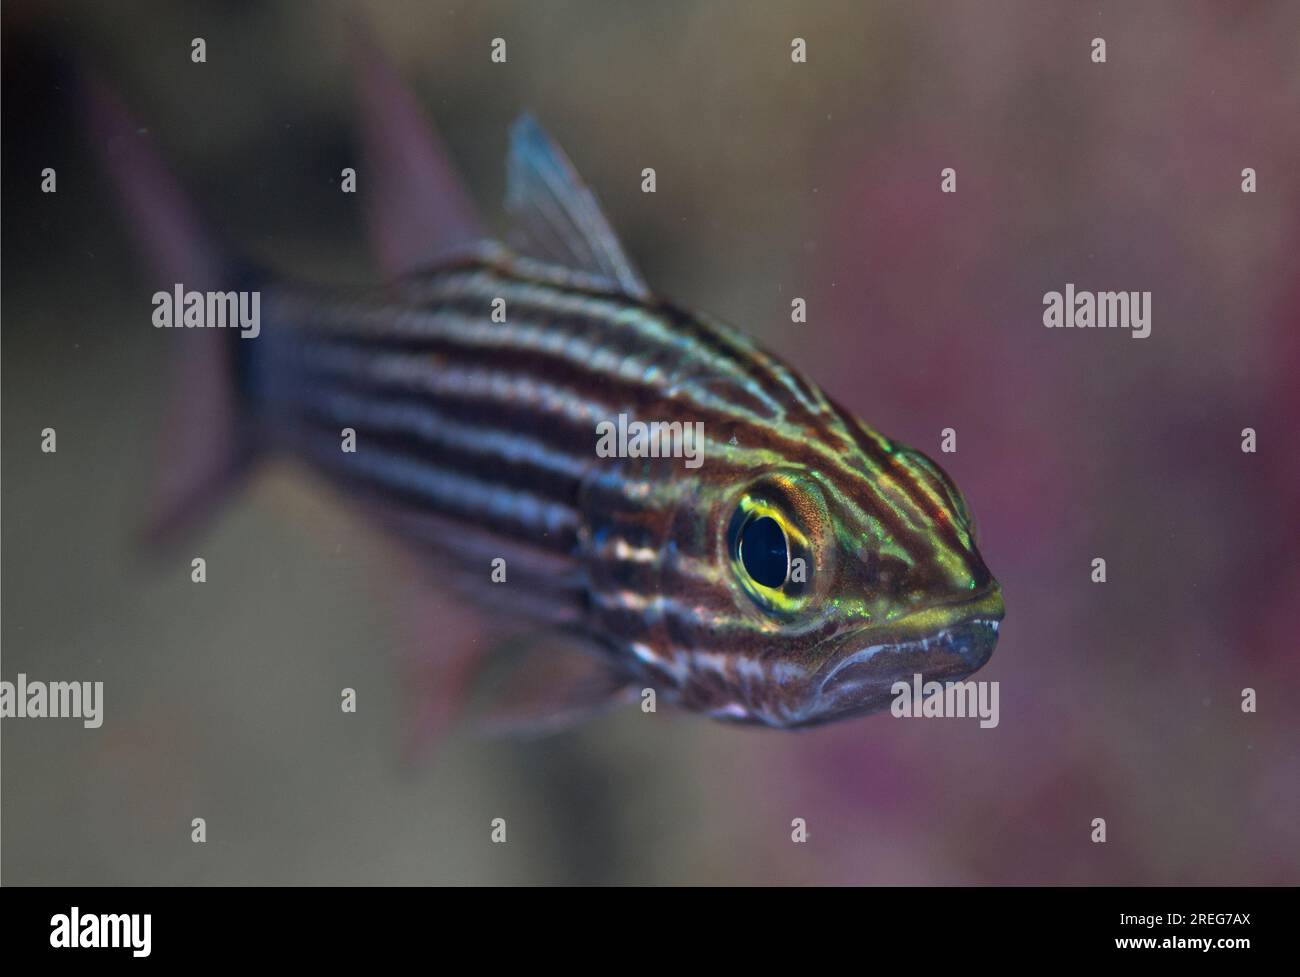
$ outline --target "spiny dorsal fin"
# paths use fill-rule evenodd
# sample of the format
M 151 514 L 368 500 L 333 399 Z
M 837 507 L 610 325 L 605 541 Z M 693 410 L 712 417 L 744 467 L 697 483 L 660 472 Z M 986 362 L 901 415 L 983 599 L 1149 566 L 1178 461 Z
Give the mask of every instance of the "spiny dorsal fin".
M 516 224 L 521 250 L 533 256 L 606 278 L 629 296 L 646 299 L 649 291 L 623 250 L 591 191 L 587 188 L 562 150 L 544 131 L 531 114 L 525 113 L 512 126 L 507 168 L 506 208 Z

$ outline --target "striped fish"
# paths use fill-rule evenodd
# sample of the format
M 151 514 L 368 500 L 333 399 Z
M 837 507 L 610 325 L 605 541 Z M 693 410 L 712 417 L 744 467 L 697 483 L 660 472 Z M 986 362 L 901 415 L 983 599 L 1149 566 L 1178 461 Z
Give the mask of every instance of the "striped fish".
M 831 400 L 813 382 L 733 328 L 657 297 L 648 289 L 565 155 L 528 115 L 514 125 L 509 149 L 507 209 L 515 222 L 511 245 L 478 242 L 479 227 L 411 99 L 379 61 L 362 61 L 373 167 L 360 172 L 380 185 L 372 209 L 379 252 L 389 269 L 408 268 L 383 289 L 344 292 L 294 286 L 260 276 L 262 333 L 252 341 L 183 336 L 205 362 L 185 373 L 190 403 L 202 392 L 203 438 L 192 415 L 178 420 L 170 479 L 158 500 L 163 523 L 175 523 L 255 455 L 281 451 L 308 461 L 447 579 L 469 580 L 517 624 L 572 637 L 590 674 L 563 691 L 565 713 L 645 695 L 723 720 L 798 729 L 887 707 L 896 682 L 964 678 L 989 660 L 1003 615 L 1002 594 L 976 548 L 970 510 L 950 478 L 929 458 L 880 434 Z M 619 419 L 704 426 L 702 465 L 690 468 L 680 457 L 604 457 L 596 451 L 600 425 Z M 180 280 L 230 283 L 229 263 L 212 259 L 173 194 L 166 206 L 135 210 L 147 239 L 182 242 L 159 262 Z M 115 156 L 126 198 L 146 171 L 155 186 L 164 178 L 142 148 Z M 93 118 L 105 141 L 129 139 L 135 128 L 100 96 Z M 527 672 L 534 687 L 546 685 L 546 667 Z M 343 430 L 355 431 L 355 450 L 342 450 Z

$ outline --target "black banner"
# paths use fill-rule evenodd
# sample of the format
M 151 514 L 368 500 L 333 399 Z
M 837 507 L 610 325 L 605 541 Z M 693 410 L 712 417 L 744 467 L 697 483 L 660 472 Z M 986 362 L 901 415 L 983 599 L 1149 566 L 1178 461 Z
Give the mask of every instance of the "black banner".
M 440 955 L 468 949 L 497 925 L 510 937 L 490 952 L 577 939 L 574 927 L 629 937 L 628 953 L 636 954 L 638 924 L 654 895 L 614 895 L 595 900 L 580 892 L 538 900 L 535 893 L 431 892 L 414 888 L 9 888 L 2 889 L 5 960 L 74 961 L 78 966 L 219 963 L 382 961 L 387 951 L 400 960 L 418 941 L 431 940 Z M 754 911 L 761 914 L 761 941 L 740 940 L 746 947 L 775 939 L 794 951 L 803 940 L 846 948 L 856 944 L 876 962 L 898 953 L 900 964 L 923 959 L 932 962 L 1134 961 L 1180 965 L 1195 959 L 1230 967 L 1270 960 L 1286 948 L 1284 905 L 1294 901 L 1293 890 L 1278 888 L 894 888 L 812 895 L 806 892 L 732 894 L 725 908 L 712 899 L 697 904 L 690 894 L 672 896 L 672 918 L 706 942 L 712 931 L 719 952 L 732 953 Z M 657 923 L 642 932 L 657 956 L 663 931 Z M 575 917 L 554 912 L 571 899 Z

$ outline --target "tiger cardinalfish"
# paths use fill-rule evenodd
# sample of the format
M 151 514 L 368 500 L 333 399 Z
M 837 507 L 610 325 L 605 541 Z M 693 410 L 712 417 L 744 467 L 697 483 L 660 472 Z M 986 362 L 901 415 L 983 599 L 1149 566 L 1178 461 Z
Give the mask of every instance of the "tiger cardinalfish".
M 274 450 L 307 460 L 445 576 L 465 576 L 535 633 L 565 634 L 574 648 L 523 668 L 538 724 L 644 694 L 725 720 L 794 729 L 872 712 L 889 704 L 896 681 L 960 679 L 983 666 L 994 649 L 1004 611 L 1000 589 L 976 548 L 970 511 L 951 479 L 925 455 L 885 437 L 842 408 L 800 373 L 732 328 L 652 294 L 567 158 L 529 115 L 515 122 L 508 149 L 506 208 L 515 225 L 509 244 L 489 244 L 416 102 L 385 63 L 367 52 L 358 71 L 367 148 L 359 179 L 368 186 L 372 238 L 391 285 L 367 291 L 318 290 L 284 283 L 221 258 L 113 98 L 92 96 L 92 122 L 119 190 L 166 280 L 200 288 L 257 287 L 263 318 L 257 339 L 202 329 L 179 333 L 186 396 L 172 418 L 170 460 L 156 504 L 164 527 L 179 522 L 255 457 Z M 700 465 L 654 452 L 597 452 L 598 431 L 615 420 L 703 428 Z M 551 673 L 566 675 L 551 697 L 546 686 Z

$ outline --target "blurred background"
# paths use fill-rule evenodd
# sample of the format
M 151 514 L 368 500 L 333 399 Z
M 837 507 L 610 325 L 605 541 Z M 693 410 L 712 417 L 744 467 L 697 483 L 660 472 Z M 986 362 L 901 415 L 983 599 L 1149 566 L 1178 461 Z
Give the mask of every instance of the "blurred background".
M 149 319 L 154 288 L 69 102 L 69 65 L 88 63 L 116 86 L 188 191 L 243 251 L 291 275 L 337 283 L 374 279 L 355 196 L 338 192 L 338 171 L 360 160 L 343 8 L 314 3 L 6 2 L 3 9 L 3 678 L 105 681 L 104 727 L 52 720 L 3 723 L 2 877 L 6 883 L 195 882 L 1179 883 L 1300 882 L 1300 670 L 1296 642 L 1300 492 L 1300 4 L 1278 3 L 865 2 L 821 3 L 358 3 L 384 48 L 432 114 L 484 213 L 498 221 L 507 126 L 531 108 L 567 149 L 656 291 L 749 330 L 883 432 L 943 459 L 977 512 L 985 558 L 1004 586 L 1008 613 L 997 652 L 978 678 L 1000 682 L 1001 725 L 872 717 L 796 735 L 732 728 L 694 717 L 618 712 L 551 739 L 487 741 L 457 730 L 421 754 L 406 749 L 412 709 L 400 605 L 403 562 L 321 484 L 280 464 L 266 467 L 173 563 L 146 560 L 135 547 L 163 413 L 168 351 Z M 1043 329 L 1042 295 L 1070 283 L 1091 290 L 1151 290 L 1152 336 Z M 427 607 L 442 634 L 429 656 L 484 639 L 483 622 L 449 594 Z M 208 584 L 189 582 L 190 552 L 208 559 Z M 358 689 L 358 714 L 339 712 L 339 689 Z M 938 455 L 942 428 L 958 430 L 958 453 Z M 39 452 L 41 428 L 57 428 L 58 454 Z M 789 322 L 792 297 L 808 299 L 808 323 Z M 190 843 L 191 818 L 207 819 L 208 843 Z M 657 168 L 658 193 L 639 192 L 644 166 Z M 495 817 L 508 820 L 508 844 L 489 843 Z M 508 63 L 490 63 L 492 38 L 507 39 Z M 957 194 L 938 192 L 943 168 L 957 170 Z M 39 192 L 44 167 L 57 169 L 58 193 Z M 1242 168 L 1258 171 L 1258 193 L 1241 193 Z M 1258 453 L 1240 451 L 1242 428 L 1257 429 Z M 808 63 L 790 61 L 793 37 L 807 39 Z M 793 817 L 807 820 L 808 843 L 790 842 Z M 1108 560 L 1108 583 L 1089 581 L 1096 556 Z M 188 59 L 195 36 L 207 40 L 207 64 Z M 1089 842 L 1095 817 L 1106 818 L 1108 843 Z M 1258 713 L 1241 713 L 1244 687 L 1258 691 Z M 1092 38 L 1107 40 L 1107 64 L 1090 60 Z

